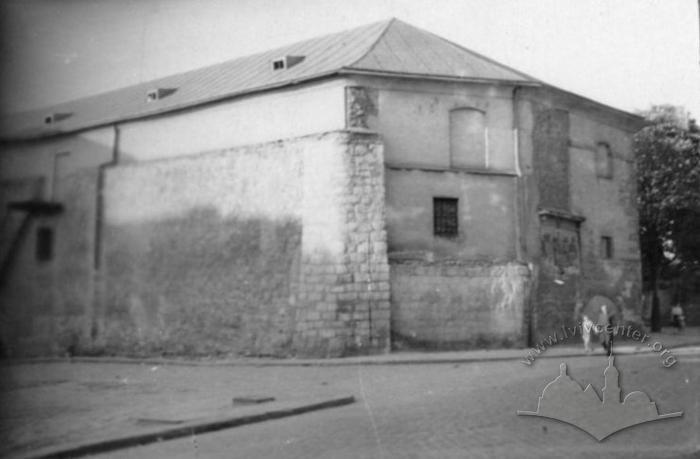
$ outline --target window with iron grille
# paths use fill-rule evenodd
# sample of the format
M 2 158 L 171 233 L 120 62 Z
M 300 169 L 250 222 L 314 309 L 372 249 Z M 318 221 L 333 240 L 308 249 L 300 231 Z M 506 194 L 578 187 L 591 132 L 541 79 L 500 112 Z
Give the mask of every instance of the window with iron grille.
M 441 198 L 435 197 L 433 201 L 434 231 L 434 236 L 445 237 L 455 237 L 459 235 L 458 218 L 458 199 L 454 198 Z

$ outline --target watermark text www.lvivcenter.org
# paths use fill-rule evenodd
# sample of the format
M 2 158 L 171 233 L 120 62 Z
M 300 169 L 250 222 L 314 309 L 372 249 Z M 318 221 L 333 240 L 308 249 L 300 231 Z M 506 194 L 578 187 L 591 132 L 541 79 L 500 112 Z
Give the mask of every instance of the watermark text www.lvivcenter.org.
M 674 365 L 677 361 L 676 357 L 660 341 L 653 341 L 651 336 L 629 325 L 610 325 L 604 326 L 597 324 L 590 325 L 590 330 L 584 329 L 584 325 L 580 322 L 573 327 L 563 326 L 538 342 L 530 349 L 525 357 L 521 362 L 526 365 L 532 365 L 538 356 L 545 351 L 547 348 L 562 342 L 570 338 L 579 337 L 586 333 L 594 333 L 598 335 L 605 333 L 613 336 L 625 337 L 646 344 L 653 351 L 659 353 L 662 358 L 662 363 L 664 367 L 668 368 Z

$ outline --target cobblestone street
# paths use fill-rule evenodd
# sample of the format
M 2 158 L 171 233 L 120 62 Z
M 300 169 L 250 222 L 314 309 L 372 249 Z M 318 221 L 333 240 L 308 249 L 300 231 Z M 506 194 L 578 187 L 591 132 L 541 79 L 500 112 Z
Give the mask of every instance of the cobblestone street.
M 542 360 L 530 369 L 513 362 L 453 365 L 383 367 L 346 369 L 334 376 L 349 378 L 342 384 L 353 385 L 359 402 L 347 407 L 200 436 L 115 452 L 103 457 L 157 457 L 180 458 L 203 457 L 242 457 L 288 458 L 325 457 L 339 458 L 430 457 L 639 457 L 658 458 L 697 454 L 700 447 L 700 390 L 700 361 L 697 357 L 681 356 L 681 363 L 670 369 L 664 369 L 653 355 L 618 357 L 623 394 L 636 390 L 644 391 L 656 402 L 660 413 L 685 410 L 682 418 L 643 424 L 620 432 L 599 443 L 587 434 L 569 425 L 547 419 L 517 417 L 516 409 L 537 409 L 537 399 L 546 384 L 558 374 L 559 359 Z M 600 395 L 606 361 L 600 356 L 568 359 L 570 375 L 584 386 L 591 382 Z
M 679 364 L 664 369 L 657 354 L 619 355 L 616 359 L 623 395 L 636 390 L 646 392 L 657 404 L 660 414 L 684 410 L 684 417 L 644 424 L 619 432 L 600 443 L 581 430 L 554 420 L 516 416 L 516 410 L 535 410 L 543 388 L 558 375 L 560 361 L 568 363 L 569 375 L 584 387 L 590 382 L 600 396 L 607 359 L 601 354 L 584 357 L 543 358 L 528 367 L 514 360 L 457 363 L 327 366 L 217 366 L 92 363 L 62 363 L 23 365 L 6 374 L 3 383 L 3 455 L 22 457 L 42 447 L 79 441 L 89 438 L 137 433 L 144 428 L 139 419 L 180 419 L 215 415 L 230 409 L 233 396 L 266 395 L 282 402 L 353 394 L 356 404 L 139 447 L 114 451 L 99 457 L 242 457 L 369 457 L 601 457 L 674 457 L 695 451 L 700 445 L 700 361 L 697 348 L 675 349 Z

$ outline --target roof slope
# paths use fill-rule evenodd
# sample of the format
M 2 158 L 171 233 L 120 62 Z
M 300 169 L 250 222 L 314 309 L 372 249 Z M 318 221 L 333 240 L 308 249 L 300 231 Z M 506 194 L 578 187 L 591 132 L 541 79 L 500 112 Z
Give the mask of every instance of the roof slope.
M 392 20 L 382 36 L 368 53 L 349 67 L 356 69 L 373 71 L 463 78 L 473 80 L 535 81 L 537 80 L 451 42 L 398 20 Z
M 363 72 L 453 78 L 469 80 L 499 80 L 535 84 L 540 83 L 530 77 L 432 34 L 395 19 L 392 19 L 301 42 L 284 47 L 163 78 L 41 109 L 12 115 L 0 120 L 0 138 L 29 138 L 53 135 L 176 110 L 239 95 L 290 85 L 342 72 Z M 288 55 L 304 56 L 304 61 L 283 70 L 273 70 L 272 61 Z M 176 90 L 158 101 L 147 102 L 147 92 L 158 88 Z M 64 114 L 62 120 L 47 124 L 44 120 L 50 114 Z

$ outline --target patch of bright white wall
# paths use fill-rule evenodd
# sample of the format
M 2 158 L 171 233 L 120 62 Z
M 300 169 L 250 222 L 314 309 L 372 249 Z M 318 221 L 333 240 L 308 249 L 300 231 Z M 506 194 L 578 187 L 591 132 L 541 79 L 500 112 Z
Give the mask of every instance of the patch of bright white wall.
M 222 218 L 285 220 L 295 220 L 304 223 L 303 244 L 305 253 L 337 254 L 342 252 L 342 217 L 339 202 L 340 190 L 345 184 L 343 156 L 346 146 L 334 135 L 324 136 L 312 136 L 280 142 L 271 142 L 208 153 L 125 165 L 109 170 L 106 181 L 106 220 L 111 226 L 181 218 L 198 209 L 215 209 Z
M 126 123 L 121 127 L 120 152 L 122 159 L 143 161 L 209 151 L 342 129 L 345 125 L 344 79 L 315 84 L 303 88 L 296 86 L 291 89 L 256 95 L 152 119 Z

